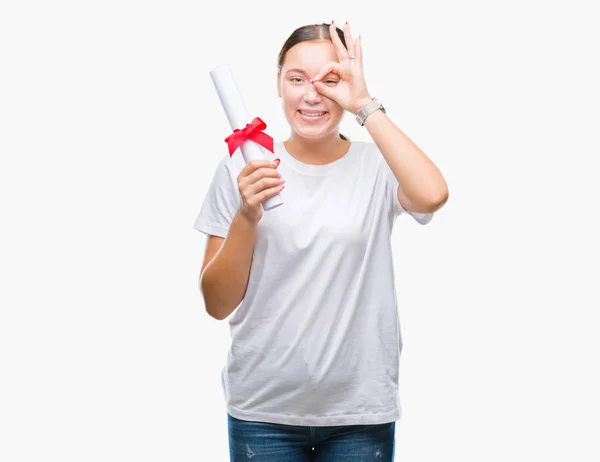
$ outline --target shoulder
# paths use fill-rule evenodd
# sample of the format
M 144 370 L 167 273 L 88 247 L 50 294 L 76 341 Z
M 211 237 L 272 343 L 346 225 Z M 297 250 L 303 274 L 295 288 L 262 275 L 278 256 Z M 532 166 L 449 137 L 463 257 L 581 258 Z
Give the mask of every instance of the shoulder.
M 217 165 L 216 169 L 216 173 L 220 178 L 224 179 L 228 178 L 233 181 L 237 181 L 237 177 L 245 165 L 243 158 L 240 153 L 236 152 L 231 156 L 227 153 L 222 157 Z
M 355 152 L 361 161 L 362 164 L 369 163 L 377 166 L 382 161 L 383 157 L 376 143 L 372 141 L 353 141 L 352 145 Z
M 213 169 L 210 189 L 217 190 L 224 194 L 230 195 L 234 195 L 237 188 L 237 179 L 238 173 L 235 172 L 235 164 L 233 159 L 227 154 L 220 158 L 216 164 L 213 164 Z M 206 176 L 210 174 L 205 171 Z
M 352 141 L 352 145 L 355 150 L 361 153 L 373 156 L 379 153 L 379 149 L 376 143 L 372 141 Z

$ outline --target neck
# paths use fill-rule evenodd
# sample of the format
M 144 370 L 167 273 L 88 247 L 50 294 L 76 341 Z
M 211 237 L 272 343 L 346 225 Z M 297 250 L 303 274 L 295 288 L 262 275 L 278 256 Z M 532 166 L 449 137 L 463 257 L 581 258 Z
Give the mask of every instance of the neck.
M 341 139 L 338 131 L 326 137 L 315 139 L 302 138 L 294 132 L 287 141 L 284 141 L 284 145 L 288 153 L 301 162 L 314 165 L 322 165 L 330 163 L 344 156 L 349 148 L 351 142 Z

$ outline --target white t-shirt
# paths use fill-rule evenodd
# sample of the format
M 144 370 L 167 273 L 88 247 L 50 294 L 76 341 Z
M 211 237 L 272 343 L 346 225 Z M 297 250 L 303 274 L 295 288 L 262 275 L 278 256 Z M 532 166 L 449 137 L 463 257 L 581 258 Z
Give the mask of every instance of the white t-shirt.
M 259 223 L 247 290 L 244 299 L 228 318 L 232 341 L 221 379 L 227 411 L 238 419 L 304 426 L 325 426 L 387 423 L 402 418 L 398 390 L 399 360 L 402 347 L 390 236 L 395 218 L 405 211 L 397 198 L 397 181 L 375 142 L 353 141 L 345 156 L 327 165 L 311 165 L 300 162 L 287 153 L 282 142 L 275 142 L 272 157 L 282 159 L 278 169 L 287 186 L 280 194 L 285 204 L 264 213 Z M 226 154 L 218 167 L 193 228 L 207 234 L 225 237 L 241 202 L 236 179 L 245 163 L 238 149 L 231 158 Z M 434 215 L 409 212 L 418 223 L 427 224 Z

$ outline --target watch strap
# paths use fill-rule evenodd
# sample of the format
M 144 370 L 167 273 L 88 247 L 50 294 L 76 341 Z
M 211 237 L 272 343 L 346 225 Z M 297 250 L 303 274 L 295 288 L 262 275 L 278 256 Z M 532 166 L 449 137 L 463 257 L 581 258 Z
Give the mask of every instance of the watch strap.
M 363 126 L 368 116 L 380 108 L 385 114 L 385 109 L 381 103 L 375 98 L 372 98 L 372 101 L 364 106 L 357 114 L 356 119 L 359 124 Z

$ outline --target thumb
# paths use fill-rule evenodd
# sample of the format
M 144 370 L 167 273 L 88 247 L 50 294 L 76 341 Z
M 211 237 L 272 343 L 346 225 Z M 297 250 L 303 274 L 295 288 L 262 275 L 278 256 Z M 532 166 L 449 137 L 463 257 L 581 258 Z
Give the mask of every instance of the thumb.
M 327 97 L 331 97 L 332 96 L 332 92 L 330 87 L 326 86 L 323 82 L 319 81 L 314 81 L 313 84 L 319 93 L 320 93 Z

